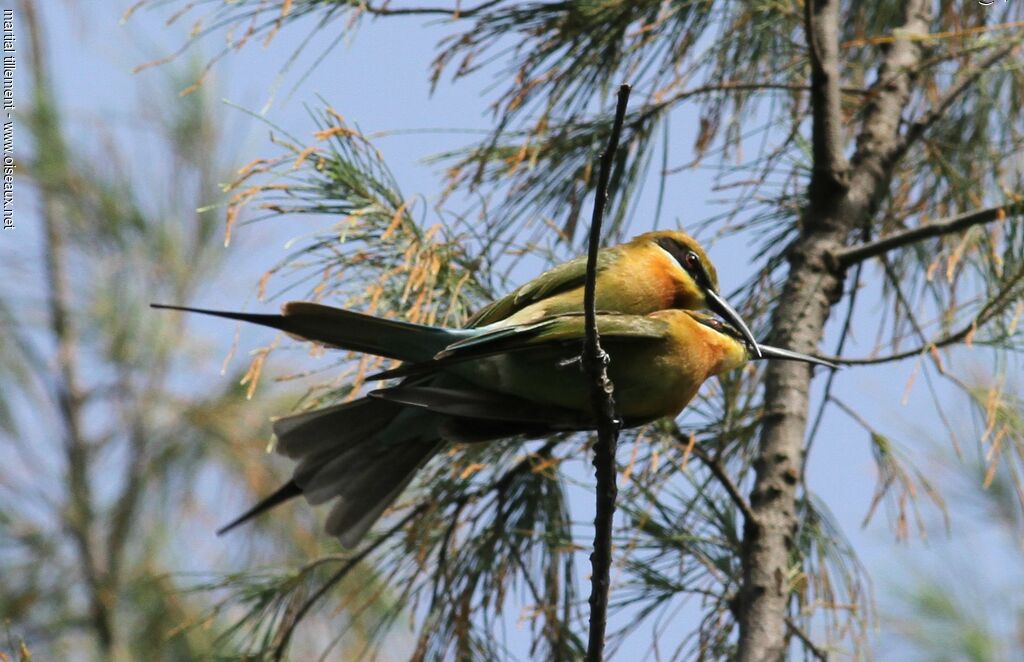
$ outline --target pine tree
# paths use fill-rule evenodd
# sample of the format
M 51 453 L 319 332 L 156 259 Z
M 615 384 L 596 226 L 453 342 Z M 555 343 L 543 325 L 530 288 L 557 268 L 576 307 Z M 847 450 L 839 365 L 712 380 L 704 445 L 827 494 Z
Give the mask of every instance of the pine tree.
M 474 6 L 393 7 L 386 3 L 243 0 L 198 5 L 156 0 L 144 3 L 202 14 L 195 38 L 227 32 L 224 56 L 250 41 L 308 25 L 346 36 L 365 18 L 386 21 L 409 15 L 445 20 L 451 35 L 439 45 L 431 76 L 436 85 L 449 73 L 456 84 L 483 71 L 496 75 L 493 132 L 471 148 L 443 154 L 450 203 L 459 207 L 434 224 L 418 219 L 432 210 L 402 193 L 372 143 L 330 106 L 313 112 L 317 131 L 310 143 L 275 130 L 276 153 L 247 167 L 232 189 L 228 228 L 247 207 L 269 220 L 303 214 L 330 215 L 329 226 L 267 274 L 328 300 L 419 321 L 454 323 L 509 284 L 500 277 L 524 255 L 546 245 L 557 255 L 572 253 L 586 233 L 580 218 L 597 186 L 597 156 L 609 140 L 612 91 L 624 81 L 634 90 L 611 175 L 608 241 L 646 228 L 630 213 L 638 189 L 652 181 L 663 188 L 675 171 L 657 154 L 673 141 L 671 118 L 684 104 L 695 104 L 701 120 L 690 168 L 709 163 L 733 204 L 704 226 L 754 242 L 759 249 L 742 288 L 744 316 L 773 344 L 812 354 L 826 341 L 848 377 L 866 366 L 915 359 L 921 372 L 971 391 L 971 385 L 944 367 L 958 345 L 984 346 L 994 371 L 1007 370 L 1020 346 L 1024 261 L 1021 184 L 1024 8 L 1019 2 L 847 2 L 808 0 L 802 5 L 621 0 L 536 3 L 488 0 Z M 774 660 L 797 648 L 816 659 L 835 649 L 861 656 L 872 610 L 865 576 L 822 503 L 806 490 L 804 468 L 824 407 L 838 407 L 869 432 L 881 477 L 877 500 L 890 498 L 902 528 L 914 494 L 939 495 L 924 475 L 907 466 L 877 426 L 831 395 L 835 374 L 829 376 L 820 402 L 812 407 L 809 369 L 799 364 L 775 363 L 726 377 L 692 406 L 683 424 L 666 421 L 622 436 L 623 464 L 608 653 L 641 623 L 661 625 L 684 600 L 700 606 L 700 622 L 674 626 L 650 645 L 667 657 Z M 336 572 L 297 609 L 273 613 L 275 634 L 263 652 L 283 656 L 295 627 L 335 582 L 372 563 L 366 582 L 394 587 L 398 594 L 381 627 L 405 614 L 415 616 L 414 659 L 505 657 L 495 626 L 516 602 L 532 606 L 530 657 L 570 660 L 584 655 L 586 612 L 576 590 L 578 551 L 590 543 L 568 510 L 566 464 L 589 440 L 570 435 L 533 444 L 460 447 L 429 467 L 375 538 L 355 555 L 323 559 Z M 867 356 L 847 356 L 847 341 L 863 291 L 879 293 L 878 346 Z M 988 456 L 1019 474 L 1022 438 L 1008 432 Z M 352 386 L 327 386 L 309 399 L 312 405 L 346 396 Z M 367 362 L 347 364 L 358 387 Z

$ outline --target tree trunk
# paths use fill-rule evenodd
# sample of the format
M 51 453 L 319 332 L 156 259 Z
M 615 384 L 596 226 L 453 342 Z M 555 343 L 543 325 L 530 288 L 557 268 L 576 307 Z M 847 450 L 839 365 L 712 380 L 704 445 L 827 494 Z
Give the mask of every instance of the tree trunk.
M 899 133 L 901 114 L 907 102 L 920 56 L 920 44 L 911 35 L 927 32 L 930 16 L 926 0 L 911 0 L 905 6 L 900 38 L 885 53 L 849 166 L 843 155 L 840 127 L 838 37 L 838 0 L 807 0 L 806 28 L 811 64 L 812 137 L 814 164 L 799 236 L 789 250 L 789 272 L 773 316 L 771 341 L 779 346 L 813 354 L 819 345 L 832 305 L 841 299 L 844 269 L 833 257 L 853 230 L 867 226 L 888 191 L 893 165 L 902 156 L 905 143 Z M 803 447 L 809 404 L 808 395 L 812 368 L 806 364 L 774 361 L 766 369 L 763 425 L 758 456 L 755 462 L 756 478 L 750 501 L 754 521 L 746 520 L 742 553 L 743 581 L 736 603 L 740 631 L 738 659 L 744 662 L 774 661 L 785 658 L 787 601 L 797 526 L 796 500 L 803 465 Z
M 756 481 L 749 503 L 756 521 L 747 521 L 744 533 L 743 559 L 744 573 L 739 612 L 741 660 L 775 660 L 784 657 L 786 604 L 789 594 L 791 555 L 798 524 L 796 509 L 797 489 L 802 470 L 802 449 L 808 410 L 808 392 L 812 368 L 807 364 L 792 362 L 774 362 L 766 369 L 764 419 L 759 455 L 755 463 Z M 807 353 L 815 353 L 831 308 L 841 294 L 842 276 L 826 257 L 841 245 L 846 231 L 841 224 L 832 224 L 827 229 L 806 234 L 794 246 L 789 256 L 790 270 L 773 322 L 773 344 Z

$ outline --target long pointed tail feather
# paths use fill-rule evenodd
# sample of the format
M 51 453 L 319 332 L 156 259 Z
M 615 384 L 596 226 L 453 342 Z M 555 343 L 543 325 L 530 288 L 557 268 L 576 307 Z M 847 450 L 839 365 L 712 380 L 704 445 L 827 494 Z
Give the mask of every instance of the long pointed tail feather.
M 219 529 L 215 532 L 220 536 L 245 523 L 276 506 L 302 494 L 301 488 L 293 481 L 289 481 L 280 488 L 260 501 L 247 511 Z
M 299 338 L 346 350 L 361 352 L 407 361 L 421 361 L 429 359 L 452 343 L 470 336 L 478 332 L 445 329 L 380 318 L 310 302 L 295 301 L 285 304 L 281 314 L 263 314 L 222 311 L 162 304 L 151 304 L 152 308 L 189 312 L 243 321 L 281 330 Z

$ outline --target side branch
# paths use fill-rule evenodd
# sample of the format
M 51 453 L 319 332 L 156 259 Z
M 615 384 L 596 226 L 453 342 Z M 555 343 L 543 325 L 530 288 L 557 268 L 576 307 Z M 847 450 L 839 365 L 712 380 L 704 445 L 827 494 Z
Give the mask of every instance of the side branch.
M 860 187 L 867 200 L 871 200 L 879 194 L 891 167 L 901 152 L 903 138 L 899 132 L 902 122 L 902 116 L 911 94 L 911 85 L 918 74 L 921 61 L 921 43 L 918 36 L 928 34 L 931 17 L 931 3 L 926 0 L 907 0 L 903 5 L 903 21 L 899 28 L 893 31 L 893 40 L 878 71 L 877 82 L 871 86 L 869 101 L 866 107 L 862 130 L 858 136 L 856 149 L 851 161 L 853 170 L 852 177 L 863 181 L 854 184 L 855 188 Z
M 693 446 L 692 454 L 702 461 L 708 469 L 724 488 L 736 506 L 742 513 L 746 521 L 756 524 L 756 518 L 749 504 L 720 461 L 697 446 Z
M 618 434 L 612 383 L 607 375 L 607 356 L 601 348 L 596 319 L 596 263 L 601 240 L 601 227 L 608 194 L 611 164 L 617 150 L 631 87 L 623 84 L 619 89 L 615 118 L 607 149 L 601 156 L 599 177 L 590 231 L 587 269 L 584 295 L 585 335 L 582 362 L 586 375 L 592 379 L 592 405 L 597 421 L 598 439 L 595 445 L 596 505 L 594 548 L 590 558 L 592 564 L 588 647 L 586 657 L 587 662 L 599 662 L 603 660 L 609 594 L 613 516 L 617 494 L 615 456 Z
M 1008 305 L 1013 303 L 1015 297 L 1014 290 L 1024 279 L 1024 268 L 1021 268 L 1001 290 L 998 294 L 986 303 L 972 320 L 959 330 L 921 345 L 913 349 L 879 357 L 859 358 L 827 357 L 823 356 L 818 357 L 842 365 L 872 365 L 893 362 L 922 355 L 927 352 L 931 351 L 964 341 L 969 341 L 976 331 L 1006 309 Z
M 829 658 L 827 652 L 818 647 L 808 634 L 794 622 L 791 618 L 787 617 L 786 622 L 787 628 L 800 639 L 806 649 L 813 657 L 821 662 L 827 662 Z
M 941 221 L 920 226 L 883 237 L 875 241 L 848 247 L 832 254 L 838 264 L 845 268 L 895 249 L 926 239 L 960 232 L 973 226 L 999 220 L 1024 213 L 1024 204 L 1007 206 L 997 206 L 969 212 Z

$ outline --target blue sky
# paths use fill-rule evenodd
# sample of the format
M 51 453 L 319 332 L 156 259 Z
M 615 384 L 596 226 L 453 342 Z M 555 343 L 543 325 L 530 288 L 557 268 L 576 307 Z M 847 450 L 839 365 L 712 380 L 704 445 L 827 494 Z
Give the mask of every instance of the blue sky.
M 436 42 L 447 32 L 445 26 L 414 17 L 363 23 L 353 37 L 340 44 L 291 92 L 311 62 L 336 37 L 329 28 L 314 38 L 303 58 L 279 81 L 281 65 L 312 28 L 310 20 L 284 29 L 267 48 L 255 41 L 240 52 L 231 54 L 215 67 L 213 78 L 227 100 L 249 109 L 263 108 L 277 86 L 265 117 L 298 136 L 309 137 L 314 129 L 305 106 L 319 106 L 318 95 L 366 133 L 403 129 L 489 129 L 491 122 L 487 107 L 491 79 L 486 73 L 454 85 L 442 82 L 431 96 L 428 73 Z M 118 21 L 128 2 L 106 3 L 50 3 L 43 8 L 49 33 L 51 66 L 63 107 L 75 111 L 67 118 L 77 141 L 91 141 L 96 124 L 112 127 L 131 125 L 131 109 L 141 87 L 154 86 L 168 73 L 158 66 L 132 75 L 135 65 L 173 52 L 183 43 L 190 24 L 186 20 L 165 28 L 166 10 L 137 12 L 126 26 Z M 994 543 L 1005 544 L 989 528 L 977 525 L 976 511 L 952 503 L 955 530 L 974 532 L 945 545 L 942 529 L 934 526 L 931 542 L 912 541 L 897 545 L 881 511 L 867 528 L 860 527 L 874 490 L 876 476 L 867 433 L 834 407 L 824 420 L 807 472 L 809 487 L 829 506 L 876 581 L 877 592 L 884 605 L 889 583 L 903 583 L 925 567 L 944 569 L 957 556 L 1003 565 Z M 932 457 L 949 446 L 921 377 L 904 398 L 916 362 L 907 361 L 890 366 L 844 370 L 837 379 L 835 394 L 892 437 L 907 443 L 921 468 L 938 476 Z M 208 287 L 194 304 L 259 309 L 254 293 L 258 274 L 283 256 L 288 233 L 262 223 L 239 230 L 230 248 L 236 268 L 223 281 Z M 421 193 L 434 200 L 441 186 L 438 169 L 423 164 L 425 156 L 469 142 L 473 136 L 457 133 L 418 132 L 382 137 L 376 141 L 406 194 Z M 710 171 L 689 169 L 671 179 L 662 224 L 697 221 L 722 210 L 710 202 L 724 195 L 710 191 Z M 727 292 L 747 278 L 753 249 L 737 240 L 706 242 Z M 239 138 L 237 165 L 271 152 L 266 128 L 225 104 L 222 119 Z M 867 289 L 862 294 L 850 354 L 868 353 L 873 339 L 877 294 Z M 686 162 L 697 120 L 691 106 L 673 116 L 672 163 Z M 4 254 L 37 245 L 31 207 L 23 205 L 16 237 L 4 236 L 0 249 Z M 948 416 L 959 423 L 965 447 L 973 449 L 969 408 L 960 398 L 944 397 Z M 234 328 L 204 324 L 193 327 L 227 349 Z M 133 138 L 135 167 L 161 167 L 146 160 L 145 138 Z M 220 45 L 221 33 L 181 57 L 203 58 Z M 221 379 L 219 359 L 192 376 L 198 383 Z M 243 333 L 242 349 L 257 347 L 272 335 L 258 330 Z M 638 221 L 652 212 L 655 186 L 651 184 L 639 204 Z M 998 583 L 999 573 L 982 572 L 978 581 L 984 595 L 988 582 Z M 976 365 L 968 352 L 959 352 L 958 366 Z M 233 359 L 237 365 L 247 359 L 242 351 Z M 951 397 L 952 391 L 938 383 L 939 392 Z M 835 341 L 826 341 L 822 349 L 830 353 Z M 266 456 L 254 455 L 253 462 L 270 461 Z

